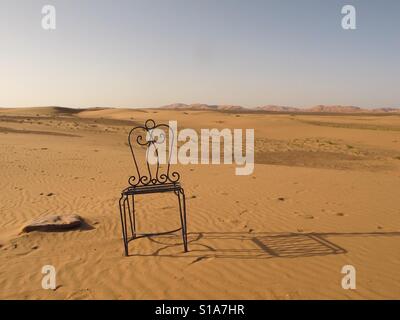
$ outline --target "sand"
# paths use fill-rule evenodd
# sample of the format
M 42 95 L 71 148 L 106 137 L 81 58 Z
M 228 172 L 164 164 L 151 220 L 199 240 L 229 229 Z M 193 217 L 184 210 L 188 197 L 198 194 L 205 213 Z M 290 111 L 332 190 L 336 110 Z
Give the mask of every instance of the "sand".
M 73 110 L 50 107 L 44 108 L 0 109 L 0 216 L 0 299 L 367 299 L 400 298 L 400 115 L 342 115 L 254 114 L 209 111 L 102 109 Z M 255 173 L 250 176 L 234 176 L 234 165 L 177 165 L 187 197 L 189 253 L 183 252 L 180 234 L 140 239 L 130 245 L 131 257 L 124 257 L 117 201 L 133 169 L 126 138 L 129 128 L 150 118 L 160 121 L 177 120 L 181 128 L 255 128 Z M 143 232 L 171 230 L 179 226 L 178 205 L 175 195 L 139 195 L 137 206 L 138 229 Z M 83 217 L 90 227 L 80 230 L 55 233 L 20 233 L 22 227 L 31 220 L 47 214 L 77 214 Z M 44 290 L 41 286 L 43 265 L 53 265 L 58 273 L 56 290 Z M 353 265 L 357 270 L 356 290 L 344 290 L 341 285 L 344 265 Z

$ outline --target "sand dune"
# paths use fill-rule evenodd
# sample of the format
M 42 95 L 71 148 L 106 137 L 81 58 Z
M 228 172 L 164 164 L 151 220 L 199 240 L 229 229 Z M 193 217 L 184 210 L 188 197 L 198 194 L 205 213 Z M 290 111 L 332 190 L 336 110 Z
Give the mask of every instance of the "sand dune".
M 1 186 L 0 203 L 0 299 L 45 299 L 144 299 L 149 298 L 186 299 L 311 299 L 344 299 L 353 298 L 366 299 L 399 298 L 400 286 L 400 218 L 400 130 L 399 116 L 299 115 L 224 113 L 211 110 L 101 109 L 70 110 L 52 107 L 48 108 L 0 109 Z M 234 176 L 234 165 L 178 165 L 187 196 L 190 253 L 183 253 L 180 234 L 138 240 L 130 245 L 131 257 L 124 257 L 117 204 L 121 189 L 125 188 L 133 167 L 126 141 L 129 128 L 149 118 L 159 121 L 177 120 L 180 128 L 255 128 L 255 170 L 253 176 Z M 177 201 L 174 195 L 147 195 L 138 198 L 138 227 L 141 232 L 169 230 L 178 227 Z M 46 214 L 79 214 L 90 225 L 88 229 L 56 233 L 20 233 L 21 227 L 34 218 Z M 357 269 L 357 290 L 344 290 L 341 286 L 341 268 L 349 263 Z M 42 265 L 53 264 L 57 271 L 57 290 L 42 290 Z
M 36 116 L 46 116 L 51 117 L 49 116 L 72 115 L 77 114 L 86 109 L 80 109 L 63 107 L 51 106 L 44 106 L 46 107 L 23 108 L 0 108 L 0 114 L 6 114 L 10 113 L 13 115 Z

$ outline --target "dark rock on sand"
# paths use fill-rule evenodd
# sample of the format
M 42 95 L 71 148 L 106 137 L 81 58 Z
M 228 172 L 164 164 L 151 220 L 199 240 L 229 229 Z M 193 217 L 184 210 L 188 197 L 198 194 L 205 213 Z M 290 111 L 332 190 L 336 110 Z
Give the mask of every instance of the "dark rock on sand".
M 70 214 L 68 215 L 51 215 L 42 217 L 34 220 L 23 228 L 22 232 L 42 231 L 43 232 L 58 231 L 62 231 L 80 227 L 83 223 L 83 219 L 79 216 L 74 214 Z

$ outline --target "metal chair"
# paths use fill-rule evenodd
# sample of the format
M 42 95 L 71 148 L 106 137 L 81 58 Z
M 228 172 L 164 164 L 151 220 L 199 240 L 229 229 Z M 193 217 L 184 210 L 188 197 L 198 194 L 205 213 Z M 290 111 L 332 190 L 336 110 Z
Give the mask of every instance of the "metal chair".
M 126 256 L 130 255 L 128 246 L 130 241 L 140 238 L 152 236 L 168 234 L 182 230 L 182 236 L 184 251 L 188 252 L 185 193 L 180 183 L 180 174 L 174 171 L 170 172 L 170 165 L 173 146 L 175 139 L 173 130 L 168 124 L 156 124 L 153 119 L 148 119 L 143 126 L 138 126 L 132 129 L 128 136 L 128 141 L 134 163 L 136 174 L 128 178 L 129 186 L 122 191 L 119 206 L 125 255 Z M 177 196 L 179 204 L 180 221 L 181 225 L 180 228 L 170 231 L 155 233 L 138 233 L 136 229 L 135 202 L 135 196 L 144 194 L 161 193 L 167 192 L 172 192 Z M 138 152 L 141 147 L 145 152 L 144 170 L 140 168 L 134 149 L 135 141 Z M 168 153 L 164 148 L 166 156 L 160 154 L 162 143 L 165 147 L 167 137 L 169 137 Z M 151 162 L 150 155 L 154 155 Z

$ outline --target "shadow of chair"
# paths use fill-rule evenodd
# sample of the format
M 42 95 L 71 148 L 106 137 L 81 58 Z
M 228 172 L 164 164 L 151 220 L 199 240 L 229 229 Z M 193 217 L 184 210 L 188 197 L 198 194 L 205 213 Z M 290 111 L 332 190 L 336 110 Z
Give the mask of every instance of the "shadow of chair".
M 236 259 L 258 259 L 310 257 L 343 254 L 347 253 L 346 249 L 333 242 L 330 238 L 341 237 L 387 237 L 400 236 L 400 232 L 386 232 L 322 233 L 298 233 L 246 232 L 193 232 L 187 235 L 192 249 L 189 254 L 183 255 L 176 249 L 176 235 L 167 235 L 155 238 L 149 238 L 156 248 L 155 251 L 144 254 L 135 254 L 138 256 L 151 256 L 175 258 L 199 258 Z

